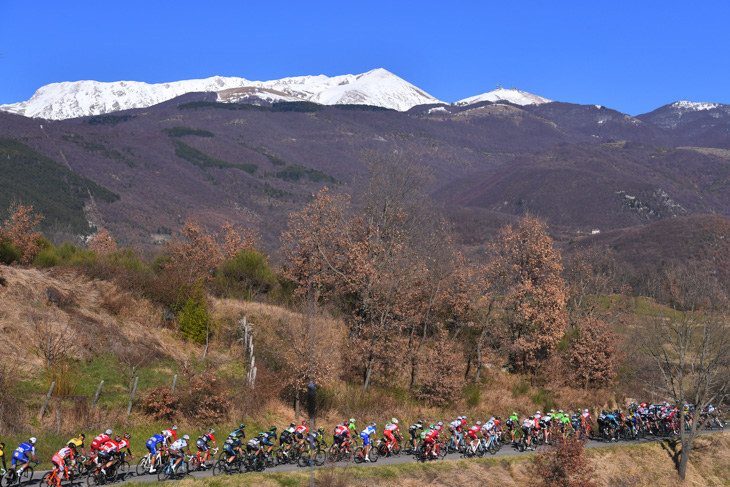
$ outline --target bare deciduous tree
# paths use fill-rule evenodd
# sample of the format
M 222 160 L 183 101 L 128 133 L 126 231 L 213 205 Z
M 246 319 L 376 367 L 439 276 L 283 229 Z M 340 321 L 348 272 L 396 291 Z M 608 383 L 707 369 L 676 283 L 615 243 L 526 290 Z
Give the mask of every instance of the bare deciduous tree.
M 730 331 L 728 327 L 726 301 L 719 292 L 719 286 L 712 276 L 697 266 L 691 266 L 669 269 L 664 279 L 673 308 L 669 314 L 660 310 L 640 328 L 637 339 L 643 352 L 648 356 L 662 379 L 650 385 L 675 403 L 681 410 L 680 425 L 681 454 L 677 467 L 680 478 L 685 479 L 688 460 L 696 437 L 706 424 L 698 425 L 700 412 L 706 407 L 724 396 L 728 388 L 727 373 L 730 366 Z M 686 415 L 684 405 L 694 407 L 694 418 L 688 431 L 684 428 Z

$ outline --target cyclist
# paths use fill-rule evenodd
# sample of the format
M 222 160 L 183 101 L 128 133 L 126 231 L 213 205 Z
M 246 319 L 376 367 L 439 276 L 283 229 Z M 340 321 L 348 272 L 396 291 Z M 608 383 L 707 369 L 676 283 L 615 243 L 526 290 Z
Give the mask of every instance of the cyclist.
M 30 437 L 28 442 L 25 442 L 18 446 L 14 451 L 11 463 L 11 468 L 15 468 L 16 464 L 21 463 L 21 467 L 16 471 L 19 478 L 23 471 L 28 465 L 32 459 L 37 464 L 40 462 L 36 459 L 35 452 L 35 446 L 38 440 L 34 437 Z
M 296 437 L 298 441 L 298 445 L 302 445 L 305 441 L 306 436 L 309 432 L 307 425 L 307 421 L 303 420 L 301 424 L 295 428 L 294 432 Z
M 291 445 L 293 440 L 296 424 L 294 423 L 290 423 L 290 426 L 284 430 L 281 434 L 279 439 L 280 445 Z
M 81 449 L 82 455 L 86 456 L 85 445 L 84 446 L 85 434 L 81 432 L 78 437 L 70 439 L 67 446 L 76 450 Z
M 309 451 L 311 452 L 310 457 L 310 466 L 312 463 L 312 457 L 319 443 L 324 441 L 324 428 L 320 426 L 317 430 L 312 432 L 308 434 L 306 440 L 309 446 Z
M 365 462 L 370 462 L 369 456 L 369 452 L 371 447 L 370 442 L 370 436 L 376 436 L 377 433 L 376 428 L 376 423 L 371 421 L 370 425 L 363 430 L 360 435 L 363 441 L 363 444 L 366 448 Z
M 398 422 L 397 418 L 392 418 L 391 422 L 385 425 L 384 430 L 384 434 L 386 438 L 386 446 L 390 452 L 393 446 L 397 441 L 396 436 L 400 436 Z
M 411 438 L 411 444 L 412 448 L 416 448 L 420 434 L 419 432 L 424 430 L 422 419 L 418 421 L 418 422 L 410 426 L 409 431 Z
M 260 437 L 264 434 L 260 432 L 259 436 L 255 436 L 248 440 L 246 447 L 248 452 L 254 456 L 258 456 L 262 449 L 261 445 L 261 441 Z
M 259 434 L 261 441 L 262 445 L 268 447 L 265 452 L 266 458 L 268 458 L 270 453 L 273 449 L 277 440 L 277 427 L 272 425 L 267 432 L 263 432 Z
M 66 479 L 71 480 L 65 461 L 67 457 L 71 461 L 71 465 L 75 464 L 74 456 L 74 452 L 75 448 L 68 447 L 67 445 L 60 450 L 53 456 L 51 461 L 54 466 L 58 471 L 57 480 L 57 485 L 60 486 L 62 475 L 62 473 L 65 473 Z
M 430 456 L 437 457 L 438 453 L 435 448 L 435 446 L 439 436 L 441 430 L 437 429 L 435 426 L 427 430 L 423 439 L 425 447 L 424 458 L 428 458 Z
M 521 428 L 523 432 L 523 439 L 524 443 L 528 449 L 532 449 L 532 446 L 530 445 L 531 439 L 531 434 L 535 426 L 535 422 L 534 415 L 530 417 L 525 419 L 522 424 Z
M 352 439 L 358 436 L 358 431 L 355 422 L 355 418 L 350 418 L 348 427 L 350 439 Z
M 168 444 L 171 444 L 177 441 L 177 427 L 178 426 L 174 425 L 169 429 L 163 430 L 161 434 L 164 437 Z
M 4 454 L 4 450 L 5 444 L 4 442 L 0 442 L 0 458 L 2 461 L 2 465 L 3 471 L 6 471 L 7 469 L 6 462 Z
M 461 432 L 462 424 L 462 416 L 458 416 L 457 419 L 449 423 L 448 429 L 452 435 L 452 440 L 455 448 L 459 447 L 458 446 L 459 434 Z
M 477 435 L 480 431 L 482 427 L 481 421 L 477 421 L 475 425 L 471 427 L 467 430 L 467 434 L 471 439 L 470 443 L 471 445 L 472 451 L 476 452 L 476 448 L 479 442 Z
M 515 438 L 515 431 L 519 424 L 519 417 L 516 412 L 513 412 L 506 421 L 506 425 L 510 435 L 511 440 L 514 444 Z
M 238 428 L 229 434 L 229 437 L 235 437 L 242 441 L 246 439 L 245 430 L 245 424 L 241 423 Z
M 122 438 L 117 435 L 114 440 L 108 440 L 99 448 L 97 456 L 97 465 L 99 466 L 103 465 L 101 469 L 102 474 L 106 475 L 106 469 L 110 467 L 114 462 L 116 457 L 120 452 L 119 442 Z
M 187 450 L 187 454 L 190 455 L 189 443 L 190 437 L 186 433 L 182 438 L 174 441 L 170 447 L 168 452 L 171 458 L 176 458 L 175 462 L 172 469 L 172 473 L 174 474 L 177 467 L 182 461 L 185 453 L 183 450 Z
M 344 424 L 339 424 L 334 428 L 333 437 L 333 442 L 338 448 L 342 448 L 346 440 L 349 440 L 349 427 Z
M 111 439 L 112 431 L 111 429 L 107 429 L 105 432 L 100 434 L 93 439 L 90 446 L 91 453 L 98 452 L 100 451 L 102 445 Z
M 229 436 L 223 445 L 224 451 L 227 455 L 227 458 L 225 466 L 226 473 L 230 475 L 230 465 L 235 458 L 237 453 L 243 456 L 242 446 L 242 442 L 240 437 L 236 436 Z
M 207 463 L 210 459 L 210 451 L 208 443 L 212 441 L 215 448 L 216 444 L 214 435 L 215 430 L 211 428 L 208 432 L 198 437 L 196 441 L 196 446 L 199 452 L 201 452 L 201 467 L 207 468 Z
M 158 448 L 163 451 L 164 451 L 166 447 L 166 443 L 165 438 L 162 433 L 157 434 L 148 439 L 146 446 L 150 454 L 150 467 L 149 474 L 155 473 L 155 466 L 157 457 L 160 455 Z

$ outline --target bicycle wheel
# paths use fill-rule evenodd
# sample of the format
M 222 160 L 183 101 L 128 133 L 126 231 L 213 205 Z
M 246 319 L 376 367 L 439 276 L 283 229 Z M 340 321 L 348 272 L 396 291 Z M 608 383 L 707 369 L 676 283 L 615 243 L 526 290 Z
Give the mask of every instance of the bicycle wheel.
M 42 487 L 51 487 L 51 486 L 56 484 L 55 471 L 49 471 L 42 477 L 40 485 Z
M 165 481 L 169 478 L 169 474 L 172 468 L 170 464 L 168 463 L 163 466 L 163 467 L 158 469 L 157 476 L 158 481 Z
M 374 463 L 377 462 L 378 459 L 380 455 L 379 454 L 378 450 L 375 448 L 371 448 L 370 454 L 369 455 L 370 461 Z
M 17 482 L 19 484 L 28 484 L 32 481 L 34 472 L 33 467 L 29 466 L 24 469 Z
M 116 481 L 124 482 L 125 480 L 129 478 L 129 475 L 132 470 L 130 465 L 128 461 L 123 461 L 117 466 L 116 473 Z
M 225 472 L 225 468 L 226 460 L 217 460 L 213 467 L 212 472 L 212 476 L 217 476 Z
M 320 466 L 324 465 L 325 461 L 326 461 L 327 455 L 326 451 L 319 449 L 318 449 L 314 455 L 313 460 L 313 461 L 316 466 Z
M 91 471 L 87 477 L 87 481 L 86 482 L 88 487 L 92 487 L 100 485 L 104 485 L 105 481 L 105 477 L 100 471 L 95 469 L 96 470 Z
M 136 467 L 135 472 L 138 477 L 143 475 L 149 473 L 150 467 L 150 455 L 146 455 L 140 459 L 137 463 Z
M 354 462 L 358 464 L 362 463 L 364 460 L 365 456 L 364 447 L 360 446 L 359 446 L 356 451 L 354 457 Z

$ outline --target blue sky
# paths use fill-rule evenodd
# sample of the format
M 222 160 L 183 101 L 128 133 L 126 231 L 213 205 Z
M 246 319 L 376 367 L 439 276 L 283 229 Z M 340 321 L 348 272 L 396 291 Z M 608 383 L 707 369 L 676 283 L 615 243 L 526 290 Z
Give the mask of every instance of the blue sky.
M 688 2 L 663 1 L 493 1 L 408 2 L 372 0 L 368 2 L 210 1 L 23 0 L 0 0 L 0 104 L 28 100 L 39 87 L 52 82 L 83 80 L 164 82 L 223 75 L 259 80 L 311 74 L 358 74 L 381 66 L 444 101 L 451 102 L 494 89 L 498 83 L 559 101 L 602 105 L 635 115 L 677 100 L 730 103 L 730 2 L 716 0 Z

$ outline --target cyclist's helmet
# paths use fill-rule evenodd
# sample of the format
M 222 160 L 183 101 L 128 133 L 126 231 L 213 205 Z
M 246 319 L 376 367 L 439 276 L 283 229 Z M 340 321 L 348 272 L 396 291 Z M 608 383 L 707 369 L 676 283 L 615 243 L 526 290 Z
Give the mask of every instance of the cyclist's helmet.
M 303 425 L 307 425 L 309 423 L 305 420 L 303 420 L 301 424 Z
M 398 424 L 398 419 L 396 418 L 392 418 L 392 423 L 394 424 Z
M 462 416 L 458 416 L 457 419 L 457 420 L 461 420 L 462 418 Z
M 273 432 L 277 431 L 277 427 L 272 425 L 269 430 L 270 431 L 275 431 Z
M 188 436 L 187 434 L 183 436 L 184 441 L 185 440 L 189 440 L 190 439 L 189 434 Z
M 208 430 L 209 435 L 210 434 L 214 434 L 215 432 L 216 431 L 212 428 Z
M 0 442 L 0 450 L 3 450 L 5 446 L 5 443 L 4 442 Z
M 565 412 L 561 409 L 560 408 L 558 412 L 561 414 L 562 414 Z
M 324 432 L 324 427 L 319 427 L 318 430 L 321 434 L 322 433 Z
M 481 426 L 482 425 L 481 421 L 477 421 L 476 424 L 477 426 Z
M 37 443 L 37 439 L 35 437 L 31 437 L 30 439 L 29 437 L 29 443 L 30 441 L 31 445 L 35 445 Z
M 118 435 L 116 435 L 114 439 L 115 442 L 120 442 L 122 438 Z
M 241 423 L 240 425 L 239 423 L 239 429 L 245 429 L 245 424 Z
M 590 411 L 588 409 L 583 409 L 585 410 L 582 412 L 587 413 Z
M 355 423 L 355 418 L 350 418 L 349 422 L 351 423 Z
M 434 424 L 430 424 L 429 427 L 430 429 L 434 429 L 435 425 Z
M 440 420 L 437 424 L 439 425 L 437 426 L 443 426 L 443 422 L 441 421 Z
M 128 440 L 131 439 L 131 434 L 129 433 L 125 433 L 124 438 Z
M 372 426 L 376 426 L 376 422 L 371 422 L 370 425 Z
M 496 416 L 495 420 L 496 419 L 498 421 L 502 420 L 501 419 L 501 417 L 500 416 Z
M 178 425 L 174 425 L 170 428 L 174 431 L 176 431 L 178 429 L 177 426 Z
M 113 433 L 111 429 L 107 429 L 105 432 L 106 435 L 111 437 L 112 433 Z
M 540 415 L 542 413 L 539 411 L 540 410 L 536 411 L 536 415 Z

